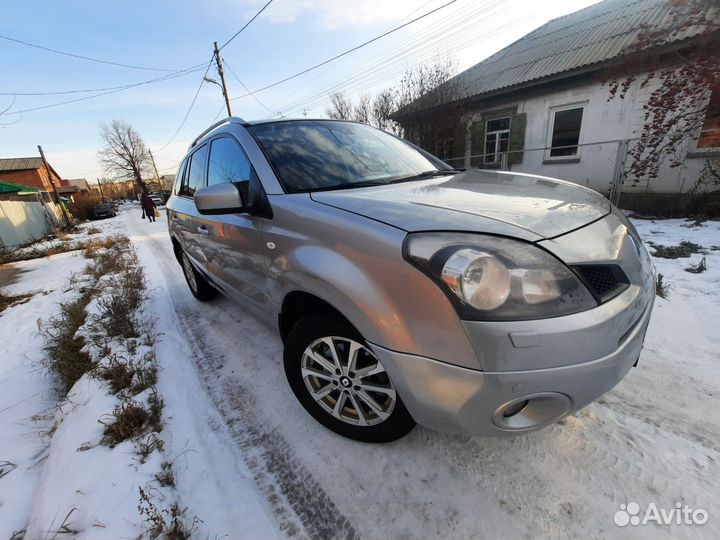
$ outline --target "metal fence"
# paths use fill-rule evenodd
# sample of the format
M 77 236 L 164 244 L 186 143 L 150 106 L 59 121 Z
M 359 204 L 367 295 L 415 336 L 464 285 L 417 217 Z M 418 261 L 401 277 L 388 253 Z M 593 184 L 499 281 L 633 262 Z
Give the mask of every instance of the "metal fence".
M 50 203 L 37 200 L 0 200 L 0 250 L 11 250 L 48 235 L 61 224 L 61 211 L 56 203 Z
M 564 179 L 589 187 L 609 197 L 617 205 L 627 177 L 628 150 L 634 139 L 619 140 L 580 144 L 573 146 L 530 148 L 514 151 L 505 150 L 492 153 L 471 155 L 467 157 L 452 158 L 444 160 L 450 165 L 459 168 L 472 167 L 526 173 Z M 634 181 L 634 186 L 638 186 L 638 182 Z

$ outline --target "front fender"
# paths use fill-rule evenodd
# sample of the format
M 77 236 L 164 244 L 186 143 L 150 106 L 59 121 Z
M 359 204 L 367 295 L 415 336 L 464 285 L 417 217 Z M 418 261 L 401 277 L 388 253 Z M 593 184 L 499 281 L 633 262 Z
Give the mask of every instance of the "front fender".
M 270 269 L 270 276 L 273 284 L 271 295 L 279 310 L 283 300 L 288 293 L 295 291 L 310 293 L 331 305 L 342 314 L 369 341 L 402 350 L 412 347 L 412 337 L 400 318 L 399 311 L 392 298 L 361 269 L 351 260 L 336 251 L 317 246 L 302 246 L 272 262 Z

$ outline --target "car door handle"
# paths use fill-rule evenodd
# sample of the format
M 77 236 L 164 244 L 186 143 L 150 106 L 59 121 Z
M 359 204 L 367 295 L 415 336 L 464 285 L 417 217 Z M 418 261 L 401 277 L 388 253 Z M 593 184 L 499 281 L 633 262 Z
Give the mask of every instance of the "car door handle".
M 197 228 L 197 232 L 201 234 L 207 235 L 210 232 L 206 227 L 202 226 L 198 226 Z

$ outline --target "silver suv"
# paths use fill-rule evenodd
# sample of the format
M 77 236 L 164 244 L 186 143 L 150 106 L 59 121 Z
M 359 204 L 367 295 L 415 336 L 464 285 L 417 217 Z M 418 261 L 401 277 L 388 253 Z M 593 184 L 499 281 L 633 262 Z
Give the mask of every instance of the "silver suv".
M 221 291 L 277 327 L 284 344 L 284 366 L 289 385 L 302 406 L 320 423 L 341 435 L 368 442 L 387 442 L 404 436 L 418 423 L 441 431 L 489 436 L 525 433 L 549 424 L 581 408 L 617 384 L 638 359 L 654 300 L 654 274 L 650 260 L 632 224 L 600 194 L 572 183 L 524 174 L 483 170 L 456 171 L 419 148 L 386 133 L 361 124 L 327 120 L 289 120 L 249 122 L 229 117 L 198 136 L 181 164 L 167 209 L 173 247 L 194 297 L 205 302 Z

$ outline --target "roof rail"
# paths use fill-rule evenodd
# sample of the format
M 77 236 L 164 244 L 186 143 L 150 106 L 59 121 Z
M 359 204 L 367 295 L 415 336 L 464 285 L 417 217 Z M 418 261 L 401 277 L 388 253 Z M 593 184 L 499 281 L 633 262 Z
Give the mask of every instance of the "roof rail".
M 206 129 L 202 133 L 196 137 L 188 149 L 192 149 L 198 142 L 201 139 L 206 135 L 218 127 L 226 123 L 230 123 L 246 125 L 246 121 L 242 118 L 232 116 L 234 117 L 227 117 L 217 122 Z

